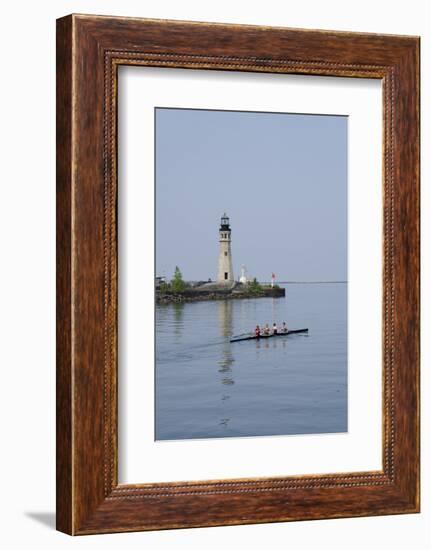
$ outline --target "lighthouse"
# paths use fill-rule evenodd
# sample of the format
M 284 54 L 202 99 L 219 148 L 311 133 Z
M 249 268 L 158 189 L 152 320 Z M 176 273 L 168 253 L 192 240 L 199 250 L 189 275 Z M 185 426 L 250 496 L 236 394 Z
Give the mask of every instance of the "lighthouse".
M 233 283 L 234 281 L 232 262 L 231 243 L 231 231 L 229 218 L 225 213 L 221 218 L 221 222 L 219 230 L 219 248 L 218 271 L 217 283 Z

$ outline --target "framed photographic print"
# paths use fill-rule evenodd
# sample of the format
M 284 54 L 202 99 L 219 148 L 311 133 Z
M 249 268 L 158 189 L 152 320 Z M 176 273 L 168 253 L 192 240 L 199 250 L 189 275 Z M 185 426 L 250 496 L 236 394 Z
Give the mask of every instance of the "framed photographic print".
M 414 37 L 123 18 L 71 15 L 57 21 L 57 529 L 70 534 L 82 534 L 419 512 L 419 39 Z

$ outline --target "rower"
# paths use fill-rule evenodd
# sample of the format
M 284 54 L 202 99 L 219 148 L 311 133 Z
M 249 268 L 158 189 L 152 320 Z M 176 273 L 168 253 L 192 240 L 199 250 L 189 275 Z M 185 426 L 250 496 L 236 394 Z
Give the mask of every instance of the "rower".
M 259 338 L 261 333 L 261 331 L 259 325 L 257 325 L 255 329 L 255 334 L 256 338 Z
M 276 335 L 277 335 L 278 331 L 277 325 L 274 321 L 273 326 L 273 334 Z
M 270 329 L 268 324 L 266 324 L 264 328 L 264 334 L 266 335 L 270 335 Z
M 281 329 L 283 333 L 287 333 L 288 331 L 288 330 L 287 326 L 285 322 L 283 322 L 282 325 L 282 329 Z

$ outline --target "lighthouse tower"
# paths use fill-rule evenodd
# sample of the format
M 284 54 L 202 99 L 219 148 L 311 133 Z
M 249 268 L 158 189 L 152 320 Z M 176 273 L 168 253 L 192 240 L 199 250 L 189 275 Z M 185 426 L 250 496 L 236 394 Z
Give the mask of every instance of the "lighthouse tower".
M 234 281 L 232 262 L 231 245 L 231 232 L 229 219 L 225 213 L 222 217 L 219 232 L 219 241 L 220 245 L 219 249 L 218 272 L 217 283 L 233 283 Z

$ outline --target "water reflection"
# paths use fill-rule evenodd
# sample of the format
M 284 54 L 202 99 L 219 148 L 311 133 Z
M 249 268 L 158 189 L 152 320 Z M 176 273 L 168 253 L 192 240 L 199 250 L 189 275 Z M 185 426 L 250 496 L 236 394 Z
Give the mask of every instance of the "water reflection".
M 222 300 L 218 302 L 218 310 L 220 334 L 223 339 L 223 344 L 221 350 L 221 357 L 217 362 L 219 366 L 218 372 L 222 374 L 221 381 L 223 385 L 233 385 L 234 383 L 232 369 L 231 367 L 235 360 L 232 351 L 232 347 L 229 341 L 232 334 L 233 327 L 232 306 L 231 300 Z
M 218 370 L 221 376 L 221 383 L 224 389 L 220 399 L 223 403 L 231 399 L 231 392 L 227 391 L 229 387 L 235 384 L 233 377 L 232 365 L 234 364 L 235 360 L 232 351 L 232 347 L 229 340 L 233 332 L 233 323 L 232 304 L 231 300 L 222 300 L 218 302 L 218 311 L 220 335 L 223 339 L 223 343 L 221 349 L 221 356 L 217 363 L 219 367 Z M 221 418 L 219 424 L 227 428 L 230 418 Z
M 173 321 L 174 333 L 178 338 L 182 337 L 184 327 L 184 323 L 183 319 L 184 315 L 184 303 L 172 303 L 173 311 Z
M 218 303 L 218 313 L 219 319 L 220 335 L 225 338 L 230 338 L 232 334 L 233 328 L 232 300 L 219 300 Z
M 267 339 L 263 338 L 255 341 L 255 345 L 257 350 L 264 349 L 271 349 L 269 348 L 275 349 L 279 348 L 282 349 L 286 349 L 288 344 L 288 338 L 282 337 L 274 337 Z

